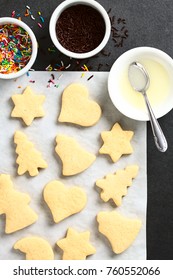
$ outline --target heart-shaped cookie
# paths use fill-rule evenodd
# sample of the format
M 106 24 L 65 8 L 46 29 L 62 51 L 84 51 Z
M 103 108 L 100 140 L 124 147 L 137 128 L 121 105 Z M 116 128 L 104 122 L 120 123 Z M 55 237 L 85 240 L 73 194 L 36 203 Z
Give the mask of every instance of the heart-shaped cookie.
M 56 181 L 52 181 L 45 186 L 43 194 L 44 198 L 45 201 L 50 209 L 54 219 L 55 223 L 58 223 L 64 219 L 72 215 L 81 211 L 85 206 L 87 201 L 87 197 L 85 192 L 79 187 L 73 187 L 69 188 L 65 186 L 59 181 L 54 180 Z
M 76 83 L 74 83 L 65 88 L 65 89 L 62 96 L 62 104 L 61 111 L 59 117 L 59 122 L 65 122 L 77 124 L 85 127 L 92 126 L 97 123 L 101 116 L 101 109 L 99 105 L 94 101 L 89 99 L 89 95 L 88 90 L 84 85 Z

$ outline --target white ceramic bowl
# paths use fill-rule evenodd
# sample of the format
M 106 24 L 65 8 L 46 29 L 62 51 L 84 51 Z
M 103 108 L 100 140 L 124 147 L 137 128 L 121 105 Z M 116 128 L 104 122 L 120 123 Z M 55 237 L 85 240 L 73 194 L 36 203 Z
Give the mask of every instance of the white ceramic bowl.
M 85 0 L 66 0 L 63 2 L 56 8 L 51 17 L 49 27 L 50 36 L 52 40 L 53 43 L 59 51 L 68 56 L 74 58 L 79 59 L 83 59 L 91 57 L 95 55 L 101 51 L 104 48 L 108 41 L 110 36 L 111 28 L 110 20 L 108 15 L 106 11 L 99 3 L 94 0 L 89 0 L 91 1 Z M 90 6 L 97 10 L 102 16 L 104 20 L 105 24 L 105 34 L 103 39 L 99 46 L 93 50 L 89 52 L 82 53 L 78 53 L 72 52 L 64 48 L 59 42 L 56 33 L 56 24 L 59 17 L 62 12 L 69 7 L 77 4 L 81 4 Z
M 162 51 L 158 49 L 150 47 L 139 47 L 130 50 L 121 55 L 115 62 L 112 67 L 109 74 L 108 81 L 108 89 L 110 97 L 114 105 L 121 113 L 130 118 L 141 121 L 145 121 L 149 120 L 147 111 L 144 100 L 142 95 L 140 96 L 143 107 L 139 108 L 137 104 L 131 102 L 131 92 L 132 88 L 128 79 L 128 69 L 130 64 L 135 61 L 141 62 L 142 61 L 152 61 L 152 63 L 157 63 L 159 67 L 163 67 L 160 69 L 164 69 L 164 73 L 168 79 L 169 85 L 167 93 L 160 98 L 157 94 L 157 88 L 155 93 L 151 93 L 157 95 L 152 97 L 154 101 L 150 103 L 152 107 L 156 118 L 162 117 L 170 111 L 173 107 L 173 61 L 171 57 Z M 154 81 L 156 85 L 162 81 L 162 76 L 160 77 L 156 75 Z M 134 90 L 135 94 L 139 95 L 142 93 L 136 93 Z M 127 82 L 130 84 L 126 87 Z M 125 93 L 125 89 L 130 89 L 128 90 Z M 126 79 L 123 78 L 125 75 Z
M 29 61 L 24 68 L 23 68 L 19 71 L 15 73 L 3 74 L 0 73 L 0 79 L 13 79 L 17 78 L 22 75 L 29 71 L 30 67 L 31 68 L 35 61 L 37 54 L 38 46 L 36 38 L 33 32 L 29 27 L 28 25 L 21 21 L 15 18 L 7 17 L 3 17 L 1 18 L 0 19 L 0 25 L 9 24 L 14 24 L 21 27 L 26 31 L 27 31 L 31 39 L 32 43 L 32 53 Z

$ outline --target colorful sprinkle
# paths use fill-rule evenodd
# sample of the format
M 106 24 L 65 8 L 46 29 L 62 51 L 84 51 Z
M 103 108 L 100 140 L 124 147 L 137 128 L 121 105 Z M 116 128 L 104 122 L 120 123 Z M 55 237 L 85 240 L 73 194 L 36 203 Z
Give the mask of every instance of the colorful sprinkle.
M 84 64 L 81 68 L 81 69 L 85 71 L 89 71 L 88 67 Z
M 60 80 L 62 78 L 63 74 L 61 74 L 58 78 L 57 80 Z
M 35 20 L 35 17 L 31 14 L 30 16 L 32 20 Z
M 52 67 L 51 64 L 49 65 L 44 69 L 47 71 L 52 71 Z
M 15 15 L 15 11 L 12 11 L 11 16 L 12 17 L 16 16 Z
M 47 82 L 50 83 L 55 84 L 55 82 L 51 79 Z
M 0 73 L 3 74 L 7 74 L 17 72 L 26 66 L 26 65 L 30 59 L 32 51 L 32 43 L 28 33 L 22 28 L 16 25 L 12 24 L 6 24 L 4 25 L 0 25 Z
M 81 76 L 81 78 L 83 78 L 85 74 L 86 73 L 82 73 Z
M 25 12 L 24 16 L 25 14 L 25 18 L 26 17 L 30 15 L 28 8 Z
M 40 21 L 41 19 L 42 23 L 44 23 L 44 19 L 41 15 L 40 17 Z
M 48 50 L 50 52 L 55 52 L 55 49 L 49 47 Z
M 42 28 L 42 25 L 39 23 L 37 23 L 40 28 Z
M 68 64 L 65 68 L 66 69 L 68 69 L 71 65 L 72 64 Z

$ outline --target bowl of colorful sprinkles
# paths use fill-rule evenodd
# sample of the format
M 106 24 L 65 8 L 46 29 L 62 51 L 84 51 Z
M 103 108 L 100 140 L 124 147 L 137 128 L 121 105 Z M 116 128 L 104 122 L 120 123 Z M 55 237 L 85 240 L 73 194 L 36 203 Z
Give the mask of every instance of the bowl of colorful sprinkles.
M 32 30 L 23 22 L 17 19 L 8 17 L 0 18 L 0 79 L 11 79 L 16 78 L 24 74 L 29 71 L 35 61 L 37 54 L 37 42 L 34 34 Z
M 51 17 L 50 21 L 49 30 L 52 41 L 59 51 L 68 56 L 78 59 L 82 59 L 91 57 L 97 54 L 104 48 L 108 41 L 110 36 L 111 28 L 110 20 L 108 15 L 106 11 L 97 1 L 91 0 L 90 1 L 84 0 L 65 0 L 56 8 Z

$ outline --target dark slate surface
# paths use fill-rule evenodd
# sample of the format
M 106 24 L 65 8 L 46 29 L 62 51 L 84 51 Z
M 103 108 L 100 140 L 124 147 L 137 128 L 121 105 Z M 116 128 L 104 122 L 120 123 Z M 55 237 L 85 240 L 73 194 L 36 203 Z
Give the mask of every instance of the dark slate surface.
M 126 27 L 129 32 L 129 37 L 123 43 L 124 46 L 117 48 L 111 38 L 105 49 L 106 53 L 111 52 L 110 56 L 108 57 L 101 54 L 97 57 L 87 60 L 81 61 L 78 66 L 75 60 L 70 61 L 72 65 L 69 70 L 81 70 L 80 66 L 84 63 L 94 71 L 98 71 L 98 66 L 101 62 L 100 70 L 109 71 L 112 64 L 123 52 L 134 47 L 141 46 L 150 46 L 158 48 L 164 51 L 173 57 L 173 1 L 169 0 L 97 0 L 104 6 L 107 11 L 111 8 L 110 17 L 115 16 L 115 25 L 118 18 L 126 18 Z M 164 154 L 157 151 L 153 142 L 150 125 L 148 123 L 148 131 L 147 144 L 148 148 L 147 155 L 148 160 L 147 164 L 148 176 L 147 237 L 147 259 L 173 259 L 173 166 L 173 111 L 172 111 L 159 120 L 164 131 L 168 141 L 169 147 L 168 151 Z M 52 43 L 49 36 L 48 29 L 48 25 L 50 17 L 56 6 L 62 2 L 58 0 L 20 0 L 16 1 L 10 0 L 0 0 L 0 16 L 10 16 L 12 11 L 15 10 L 17 14 L 20 13 L 24 22 L 28 23 L 35 33 L 39 44 L 39 53 L 36 62 L 33 67 L 36 70 L 44 70 L 50 64 L 54 64 L 58 63 L 62 60 L 67 64 L 69 63 L 69 58 L 65 57 L 58 52 L 48 52 L 48 48 L 52 48 Z M 42 29 L 38 27 L 37 22 L 32 20 L 28 17 L 24 17 L 25 9 L 25 5 L 29 5 L 38 22 L 39 18 L 37 12 L 41 11 L 45 21 Z

